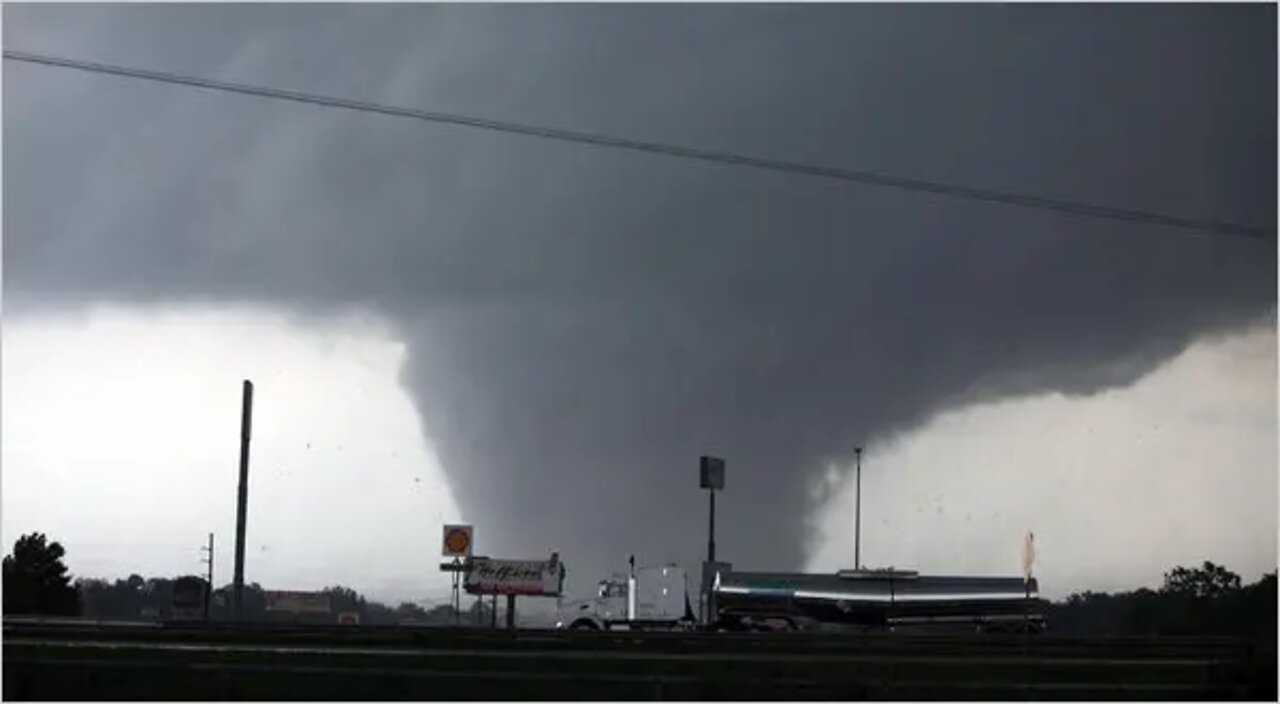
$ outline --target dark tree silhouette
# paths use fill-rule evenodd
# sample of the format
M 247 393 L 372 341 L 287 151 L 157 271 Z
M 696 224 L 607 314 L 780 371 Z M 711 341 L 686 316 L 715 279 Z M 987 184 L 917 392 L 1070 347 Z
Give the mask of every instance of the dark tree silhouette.
M 365 599 L 353 589 L 337 585 L 324 589 L 322 593 L 329 595 L 334 611 L 343 612 L 359 612 L 363 610 Z
M 1147 589 L 1111 594 L 1088 592 L 1071 595 L 1065 602 L 1044 604 L 1050 630 L 1056 633 L 1076 635 L 1229 635 L 1251 637 L 1275 641 L 1277 624 L 1276 573 L 1265 574 L 1258 582 L 1242 586 L 1240 577 L 1221 566 L 1206 561 L 1200 568 L 1176 567 L 1165 575 L 1165 583 L 1159 591 Z
M 12 554 L 3 558 L 3 613 L 10 614 L 77 616 L 80 609 L 79 594 L 73 586 L 64 561 L 65 550 L 57 541 L 50 543 L 41 532 L 21 536 L 16 542 Z
M 1239 576 L 1222 566 L 1206 561 L 1200 569 L 1177 567 L 1165 574 L 1163 587 L 1161 591 L 1168 594 L 1198 598 L 1210 598 L 1223 596 L 1241 590 L 1241 580 Z

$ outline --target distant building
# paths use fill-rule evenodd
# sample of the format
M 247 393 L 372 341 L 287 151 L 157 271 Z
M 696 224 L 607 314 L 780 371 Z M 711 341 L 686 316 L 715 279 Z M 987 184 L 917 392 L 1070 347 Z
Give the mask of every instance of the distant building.
M 204 579 L 193 576 L 184 576 L 175 580 L 173 587 L 173 593 L 170 618 L 183 621 L 204 619 L 206 593 L 208 589 L 208 584 Z
M 334 609 L 333 600 L 330 594 L 319 592 L 269 590 L 264 592 L 265 600 L 265 619 L 269 622 L 307 624 L 329 624 L 338 622 L 338 612 Z

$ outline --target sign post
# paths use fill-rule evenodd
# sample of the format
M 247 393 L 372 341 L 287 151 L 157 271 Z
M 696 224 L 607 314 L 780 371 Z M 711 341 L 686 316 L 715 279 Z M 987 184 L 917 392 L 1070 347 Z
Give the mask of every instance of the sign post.
M 709 518 L 708 562 L 715 562 L 715 539 L 714 535 L 715 523 L 715 492 L 724 488 L 725 463 L 723 459 L 703 455 L 700 459 L 700 487 L 709 490 L 710 511 Z
M 452 575 L 452 605 L 454 616 L 455 626 L 459 625 L 459 610 L 460 596 L 459 587 L 461 562 L 458 558 L 454 558 L 453 564 L 456 569 Z
M 715 492 L 723 489 L 725 478 L 725 463 L 723 459 L 703 455 L 700 459 L 700 488 L 707 489 L 709 497 L 709 527 L 707 564 L 712 564 L 716 562 L 715 551 Z M 706 586 L 704 577 L 704 602 L 706 606 L 704 615 L 704 623 L 710 623 L 714 611 L 713 594 L 711 589 Z
M 455 626 L 459 625 L 460 617 L 460 594 L 459 589 L 463 567 L 463 559 L 470 559 L 473 543 L 473 526 L 468 524 L 455 524 L 443 526 L 442 556 L 452 558 L 452 604 L 454 616 Z

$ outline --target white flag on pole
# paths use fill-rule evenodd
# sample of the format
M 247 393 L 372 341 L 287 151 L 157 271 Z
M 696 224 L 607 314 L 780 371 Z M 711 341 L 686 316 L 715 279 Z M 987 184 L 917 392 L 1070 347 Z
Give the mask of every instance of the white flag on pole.
M 1034 534 L 1030 531 L 1028 531 L 1024 540 L 1022 551 L 1022 569 L 1025 582 L 1029 582 L 1032 577 L 1035 555 Z

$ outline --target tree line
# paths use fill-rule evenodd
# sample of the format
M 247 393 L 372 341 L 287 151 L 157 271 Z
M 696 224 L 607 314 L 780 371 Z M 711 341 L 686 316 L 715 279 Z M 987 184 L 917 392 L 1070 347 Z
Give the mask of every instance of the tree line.
M 1239 576 L 1224 567 L 1207 561 L 1198 567 L 1177 567 L 1165 574 L 1161 588 L 1112 593 L 1081 592 L 1061 601 L 1040 603 L 1051 633 L 1069 635 L 1232 635 L 1275 639 L 1277 630 L 1277 575 L 1273 571 L 1252 584 L 1243 585 Z M 167 619 L 173 616 L 174 578 L 145 578 L 136 574 L 118 580 L 78 579 L 73 582 L 64 562 L 65 550 L 58 542 L 49 542 L 42 533 L 21 536 L 3 562 L 3 614 L 73 616 L 100 619 Z M 467 600 L 468 605 L 457 615 L 449 603 L 429 609 L 407 601 L 394 607 L 369 599 L 349 587 L 335 585 L 321 591 L 329 597 L 333 617 L 341 613 L 355 614 L 361 623 L 370 624 L 488 625 L 494 616 L 487 602 Z M 298 619 L 267 610 L 267 593 L 258 583 L 244 585 L 244 617 L 251 620 Z M 233 620 L 232 585 L 219 586 L 210 596 L 210 619 Z
M 394 607 L 368 598 L 349 587 L 334 585 L 320 591 L 329 598 L 331 613 L 313 615 L 270 612 L 267 607 L 267 592 L 258 582 L 244 585 L 243 596 L 244 618 L 255 621 L 334 622 L 340 614 L 355 614 L 359 623 L 374 624 L 416 623 L 434 625 L 452 625 L 455 621 L 452 605 L 446 604 L 429 608 L 410 602 L 403 602 Z M 143 578 L 136 574 L 113 582 L 99 579 L 83 579 L 75 581 L 74 586 L 80 597 L 80 617 L 99 619 L 168 619 L 174 617 L 173 598 L 175 578 Z M 232 583 L 215 589 L 210 596 L 209 617 L 215 621 L 235 620 Z M 458 615 L 458 622 L 464 625 L 490 622 L 489 607 L 473 605 Z
M 49 542 L 44 534 L 35 533 L 20 537 L 3 561 L 3 611 L 5 615 L 33 615 L 79 617 L 106 620 L 166 620 L 174 617 L 174 590 L 179 577 L 143 577 L 135 573 L 124 579 L 109 580 L 90 578 L 72 579 L 64 562 L 65 550 L 58 542 Z M 282 620 L 334 620 L 339 613 L 355 614 L 360 623 L 380 624 L 415 623 L 435 625 L 488 625 L 493 618 L 489 604 L 473 603 L 456 615 L 451 604 L 425 608 L 409 601 L 393 607 L 371 599 L 346 586 L 333 585 L 320 592 L 329 597 L 333 618 L 301 616 L 267 611 L 267 591 L 259 583 L 249 583 L 243 589 L 244 618 L 255 621 Z M 209 616 L 211 620 L 225 621 L 234 619 L 233 584 L 224 584 L 209 594 Z
M 1242 585 L 1240 577 L 1223 566 L 1207 561 L 1197 568 L 1178 567 L 1165 574 L 1162 586 L 1157 590 L 1142 588 L 1132 591 L 1113 593 L 1085 592 L 1073 594 L 1063 601 L 1045 603 L 1045 614 L 1050 632 L 1069 635 L 1227 635 L 1265 638 L 1274 641 L 1277 634 L 1277 573 L 1272 571 L 1252 584 Z

